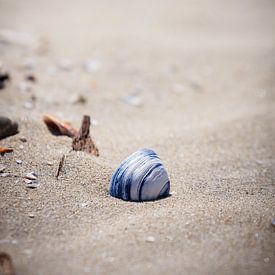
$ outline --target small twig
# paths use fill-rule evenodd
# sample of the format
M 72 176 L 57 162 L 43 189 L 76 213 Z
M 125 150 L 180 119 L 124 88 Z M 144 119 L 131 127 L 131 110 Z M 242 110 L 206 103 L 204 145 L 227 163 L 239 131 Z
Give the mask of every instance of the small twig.
M 15 271 L 13 265 L 12 260 L 10 255 L 4 252 L 0 252 L 0 266 L 2 267 L 2 271 L 4 275 L 15 275 Z
M 59 163 L 59 166 L 56 174 L 56 178 L 58 179 L 60 172 L 64 164 L 65 160 L 65 155 L 63 154 Z

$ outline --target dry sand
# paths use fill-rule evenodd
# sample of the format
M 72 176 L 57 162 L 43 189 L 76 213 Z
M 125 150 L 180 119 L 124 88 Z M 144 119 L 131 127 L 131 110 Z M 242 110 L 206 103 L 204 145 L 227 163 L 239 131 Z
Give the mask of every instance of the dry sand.
M 0 0 L 0 27 L 5 29 L 30 33 L 37 39 L 41 37 L 48 43 L 48 51 L 42 53 L 32 48 L 27 37 L 24 45 L 0 43 L 0 57 L 3 67 L 11 74 L 12 80 L 6 89 L 0 91 L 0 115 L 7 115 L 20 123 L 20 134 L 1 140 L 0 144 L 13 147 L 15 152 L 0 158 L 0 164 L 7 166 L 5 172 L 21 176 L 33 170 L 38 173 L 40 185 L 37 189 L 27 189 L 21 177 L 0 177 L 0 250 L 12 255 L 17 274 L 39 275 L 54 274 L 265 274 L 275 274 L 275 228 L 270 224 L 275 215 L 274 185 L 275 89 L 275 1 L 211 1 L 35 1 Z M 126 202 L 110 197 L 107 190 L 111 173 L 123 159 L 136 150 L 145 147 L 154 149 L 164 161 L 170 176 L 172 197 L 154 202 L 142 203 Z M 99 158 L 80 152 L 69 152 L 71 144 L 70 138 L 51 136 L 40 119 L 45 112 L 71 122 L 78 127 L 84 114 L 89 115 L 99 123 L 90 130 L 100 152 Z M 21 66 L 28 58 L 37 63 L 32 72 L 38 79 L 29 92 L 23 91 L 21 83 L 28 71 Z M 89 75 L 83 68 L 83 64 L 90 58 L 100 62 L 98 70 Z M 56 168 L 63 153 L 68 155 L 59 180 L 55 179 Z M 72 70 L 52 69 L 65 58 L 73 61 Z M 139 106 L 130 105 L 122 99 L 134 93 L 139 93 L 135 99 Z M 86 104 L 72 102 L 80 94 L 87 98 Z M 26 104 L 35 98 L 31 109 L 26 109 Z M 17 159 L 24 161 L 21 165 L 16 164 Z M 154 242 L 148 242 L 148 237 L 153 237 Z M 24 135 L 26 143 L 19 141 Z

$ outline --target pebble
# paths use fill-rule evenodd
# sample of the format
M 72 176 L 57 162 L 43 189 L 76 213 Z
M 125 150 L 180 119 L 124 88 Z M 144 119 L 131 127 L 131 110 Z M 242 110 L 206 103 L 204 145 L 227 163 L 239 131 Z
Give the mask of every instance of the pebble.
M 0 89 L 1 89 L 5 88 L 6 84 L 10 79 L 10 75 L 8 73 L 4 73 L 0 72 Z
M 23 161 L 19 159 L 17 159 L 16 162 L 18 164 L 22 164 Z
M 1 173 L 1 176 L 4 177 L 8 177 L 9 175 L 9 173 Z
M 87 102 L 87 98 L 84 96 L 80 94 L 77 95 L 77 96 L 72 99 L 72 103 L 75 104 L 85 104 Z
M 155 238 L 153 236 L 149 236 L 146 238 L 146 242 L 152 243 L 155 242 Z
M 100 69 L 101 65 L 101 63 L 96 59 L 90 59 L 92 60 L 88 60 L 85 64 L 85 68 L 86 72 L 90 73 L 94 73 L 98 71 Z
M 36 216 L 32 213 L 31 212 L 28 216 L 31 218 L 34 218 Z
M 124 98 L 124 101 L 129 104 L 136 107 L 140 107 L 142 103 L 142 101 L 140 97 L 136 95 L 132 94 L 133 95 L 129 95 Z
M 29 110 L 33 108 L 33 104 L 32 103 L 27 101 L 27 103 L 26 101 L 23 105 L 24 108 Z
M 39 186 L 39 182 L 35 180 L 28 180 L 28 183 L 26 185 L 27 188 L 35 189 L 36 188 Z M 27 180 L 26 178 L 25 183 Z
M 53 166 L 53 162 L 48 161 L 45 163 L 49 166 Z
M 271 221 L 271 224 L 274 228 L 275 226 L 275 219 L 274 217 Z
M 269 263 L 270 259 L 271 258 L 267 257 L 265 259 L 264 257 L 264 262 L 267 263 Z
M 18 139 L 22 142 L 27 142 L 27 139 L 25 137 L 21 137 Z
M 26 76 L 26 80 L 32 82 L 36 82 L 36 77 L 34 75 L 30 74 Z
M 6 168 L 6 166 L 0 166 L 0 173 L 4 172 L 4 171 Z
M 25 148 L 23 147 L 25 146 L 21 145 L 19 147 L 21 150 Z
M 61 61 L 60 59 L 59 65 L 60 69 L 64 70 L 65 71 L 70 71 L 72 69 L 73 65 L 72 61 L 69 59 L 62 59 Z
M 6 117 L 0 116 L 0 139 L 1 139 L 14 135 L 18 133 L 18 123 L 13 121 Z

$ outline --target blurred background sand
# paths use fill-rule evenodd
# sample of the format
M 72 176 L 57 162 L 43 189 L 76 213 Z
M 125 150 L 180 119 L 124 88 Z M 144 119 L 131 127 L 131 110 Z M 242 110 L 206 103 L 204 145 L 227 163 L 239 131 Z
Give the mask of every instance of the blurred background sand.
M 0 178 L 0 250 L 8 252 L 12 257 L 18 274 L 257 274 L 271 274 L 275 272 L 275 231 L 270 222 L 275 215 L 274 187 L 275 49 L 275 6 L 274 1 L 111 1 L 27 1 L 0 0 L 0 58 L 2 69 L 10 73 L 12 80 L 6 88 L 0 91 L 0 113 L 18 121 L 20 126 L 20 134 L 0 141 L 0 145 L 14 147 L 14 153 L 0 157 L 0 164 L 7 167 L 5 172 L 22 176 L 33 170 L 38 173 L 40 185 L 36 190 L 27 189 L 22 179 L 13 176 Z M 107 190 L 110 177 L 119 162 L 136 150 L 145 147 L 154 149 L 164 161 L 170 176 L 172 196 L 160 201 L 145 203 L 124 202 L 109 196 Z M 72 143 L 69 138 L 51 136 L 40 119 L 44 113 L 49 113 L 78 127 L 84 114 L 90 115 L 93 122 L 91 133 L 100 152 L 99 158 L 80 152 L 69 152 Z M 59 181 L 54 177 L 62 153 L 68 154 L 65 165 Z M 30 73 L 38 79 L 36 83 L 25 82 L 24 77 Z M 7 32 L 14 37 L 6 42 Z M 20 142 L 20 137 L 26 137 L 27 143 Z M 17 159 L 22 159 L 22 165 L 15 164 Z

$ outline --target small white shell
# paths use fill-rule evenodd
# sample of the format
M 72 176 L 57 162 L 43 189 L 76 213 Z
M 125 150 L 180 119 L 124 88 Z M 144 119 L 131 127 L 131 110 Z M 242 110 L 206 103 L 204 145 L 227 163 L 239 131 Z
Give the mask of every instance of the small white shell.
M 111 196 L 131 201 L 145 201 L 154 200 L 168 196 L 170 189 L 170 183 L 166 169 L 164 167 L 162 162 L 155 152 L 149 149 L 141 149 L 136 152 L 123 161 L 113 174 L 110 183 L 109 191 Z

